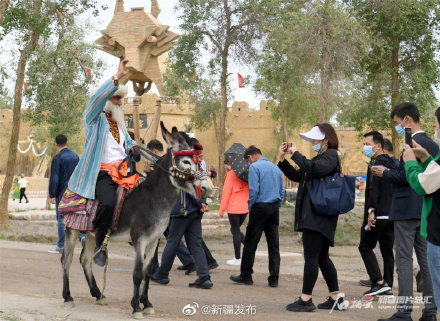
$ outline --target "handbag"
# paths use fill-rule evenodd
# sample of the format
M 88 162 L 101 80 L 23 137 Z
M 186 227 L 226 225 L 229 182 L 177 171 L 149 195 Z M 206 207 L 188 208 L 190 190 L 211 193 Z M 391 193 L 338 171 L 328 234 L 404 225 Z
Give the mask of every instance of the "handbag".
M 338 165 L 339 171 L 331 175 L 321 178 L 315 178 L 308 182 L 307 185 L 312 204 L 317 213 L 322 215 L 329 216 L 344 214 L 352 210 L 355 204 L 355 177 L 353 176 L 341 174 L 340 165 L 340 161 Z

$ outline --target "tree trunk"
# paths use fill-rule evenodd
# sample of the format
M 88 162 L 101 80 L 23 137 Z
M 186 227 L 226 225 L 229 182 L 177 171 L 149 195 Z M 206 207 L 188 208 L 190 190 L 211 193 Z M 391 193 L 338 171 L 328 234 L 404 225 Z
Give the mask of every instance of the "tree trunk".
M 392 58 L 391 56 L 392 61 L 391 70 L 391 102 L 392 108 L 399 103 L 399 55 L 400 43 L 396 43 L 392 49 Z M 394 150 L 395 155 L 398 156 L 400 155 L 398 153 L 400 149 L 400 142 L 399 135 L 397 134 L 393 120 L 391 120 L 390 125 L 392 133 L 392 142 Z
M 0 25 L 2 24 L 4 17 L 6 11 L 9 4 L 10 0 L 1 0 L 0 3 Z
M 282 100 L 281 98 L 279 109 L 280 107 L 280 112 L 282 128 L 282 134 L 283 142 L 288 142 L 288 136 L 287 117 L 285 109 L 285 102 L 284 97 Z
M 322 56 L 323 60 L 321 64 L 320 79 L 321 85 L 320 83 L 321 94 L 319 120 L 320 123 L 328 122 L 328 117 L 327 113 L 328 109 L 329 89 L 329 85 L 330 79 L 328 64 L 328 55 L 324 49 Z
M 222 61 L 221 84 L 221 108 L 219 118 L 219 133 L 217 141 L 218 141 L 218 178 L 219 198 L 221 198 L 222 191 L 224 180 L 225 173 L 224 162 L 224 158 L 226 139 L 226 128 L 227 106 L 227 83 L 228 53 L 224 52 L 222 55 Z
M 33 30 L 32 32 L 30 41 L 21 52 L 17 67 L 17 76 L 15 85 L 14 96 L 13 117 L 12 130 L 9 147 L 8 159 L 5 174 L 5 178 L 0 199 L 0 229 L 7 229 L 8 217 L 8 197 L 12 184 L 14 173 L 14 166 L 15 164 L 20 127 L 21 109 L 23 90 L 23 86 L 26 64 L 31 54 L 36 48 L 40 34 L 37 30 Z M 40 11 L 41 5 L 40 0 L 37 4 L 37 10 Z

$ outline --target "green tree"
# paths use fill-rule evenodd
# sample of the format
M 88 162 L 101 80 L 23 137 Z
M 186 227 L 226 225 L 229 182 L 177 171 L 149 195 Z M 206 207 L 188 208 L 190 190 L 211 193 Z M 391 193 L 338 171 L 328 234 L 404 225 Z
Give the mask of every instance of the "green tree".
M 35 127 L 44 128 L 45 133 L 41 142 L 52 147 L 54 137 L 58 134 L 64 134 L 72 141 L 76 141 L 81 136 L 82 122 L 82 112 L 89 98 L 88 89 L 88 83 L 100 75 L 90 71 L 100 69 L 102 62 L 94 58 L 94 46 L 84 42 L 84 31 L 69 18 L 63 18 L 65 27 L 60 28 L 56 41 L 44 40 L 35 52 L 33 57 L 30 61 L 27 71 L 27 76 L 29 88 L 25 93 L 29 105 L 24 117 Z
M 82 0 L 80 1 L 68 0 L 46 1 L 40 0 L 25 0 L 10 3 L 5 12 L 0 33 L 0 41 L 4 41 L 2 45 L 8 45 L 4 43 L 6 37 L 7 40 L 15 39 L 16 42 L 20 48 L 19 58 L 16 69 L 13 110 L 13 119 L 8 156 L 5 179 L 3 184 L 0 202 L 0 227 L 6 229 L 8 218 L 8 197 L 12 184 L 20 126 L 21 111 L 23 94 L 23 85 L 27 63 L 33 54 L 37 47 L 41 36 L 55 34 L 57 29 L 64 26 L 60 22 L 60 15 L 64 15 L 70 17 L 76 17 L 87 10 L 93 10 L 96 5 L 96 1 L 92 1 Z M 14 38 L 9 35 L 14 34 Z
M 180 0 L 177 7 L 180 13 L 179 17 L 182 22 L 180 26 L 182 33 L 179 42 L 170 55 L 177 76 L 184 80 L 184 84 L 191 86 L 191 80 L 195 76 L 200 75 L 201 66 L 209 70 L 209 75 L 217 79 L 220 90 L 221 101 L 219 115 L 214 117 L 217 128 L 217 138 L 219 182 L 219 189 L 221 190 L 224 176 L 223 155 L 225 151 L 227 106 L 228 102 L 228 79 L 230 75 L 228 71 L 229 59 L 234 57 L 243 61 L 253 53 L 253 43 L 260 38 L 260 31 L 259 24 L 264 12 L 255 12 L 255 8 L 260 5 L 258 0 Z
M 274 109 L 273 115 L 276 120 L 281 119 L 282 139 L 287 141 L 288 133 L 288 127 L 295 127 L 303 125 L 316 123 L 317 119 L 321 122 L 327 122 L 334 113 L 344 108 L 346 97 L 352 95 L 352 75 L 356 68 L 358 59 L 365 54 L 368 37 L 347 6 L 339 1 L 331 0 L 300 0 L 296 1 L 280 0 L 264 0 L 263 5 L 266 16 L 263 30 L 265 37 L 264 49 L 258 58 L 257 70 L 258 76 L 256 89 L 267 97 L 278 102 L 278 108 Z
M 349 0 L 348 2 L 357 13 L 359 19 L 369 31 L 372 36 L 370 53 L 362 62 L 362 69 L 360 73 L 362 80 L 360 89 L 356 94 L 350 108 L 338 117 L 344 122 L 354 126 L 360 130 L 370 127 L 377 129 L 391 129 L 394 146 L 397 151 L 399 139 L 393 124 L 389 117 L 392 107 L 405 100 L 416 102 L 422 114 L 427 114 L 436 107 L 437 103 L 433 87 L 439 85 L 439 61 L 435 59 L 436 52 L 439 48 L 439 40 L 434 36 L 440 25 L 440 6 L 438 0 L 426 0 L 422 1 L 414 0 L 389 1 L 373 0 Z

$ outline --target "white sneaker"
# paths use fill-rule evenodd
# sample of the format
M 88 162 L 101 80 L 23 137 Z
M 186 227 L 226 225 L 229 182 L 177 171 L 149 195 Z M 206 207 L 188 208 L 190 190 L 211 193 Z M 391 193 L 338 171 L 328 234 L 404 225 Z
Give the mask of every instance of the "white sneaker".
M 56 246 L 57 247 L 52 248 L 48 250 L 49 253 L 60 254 L 64 253 L 63 252 L 63 248 L 60 248 Z
M 241 265 L 241 258 L 239 259 L 234 258 L 232 259 L 227 261 L 227 264 L 230 265 L 234 265 L 238 266 Z

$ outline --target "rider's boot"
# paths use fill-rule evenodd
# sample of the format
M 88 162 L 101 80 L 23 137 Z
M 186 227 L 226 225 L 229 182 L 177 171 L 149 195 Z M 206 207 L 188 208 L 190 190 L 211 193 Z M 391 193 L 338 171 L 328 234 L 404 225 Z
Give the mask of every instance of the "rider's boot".
M 101 228 L 97 228 L 95 231 L 95 237 L 96 245 L 95 250 L 94 261 L 97 265 L 102 267 L 105 265 L 107 257 L 106 252 L 101 250 L 100 249 L 106 235 L 106 231 L 105 231 Z

